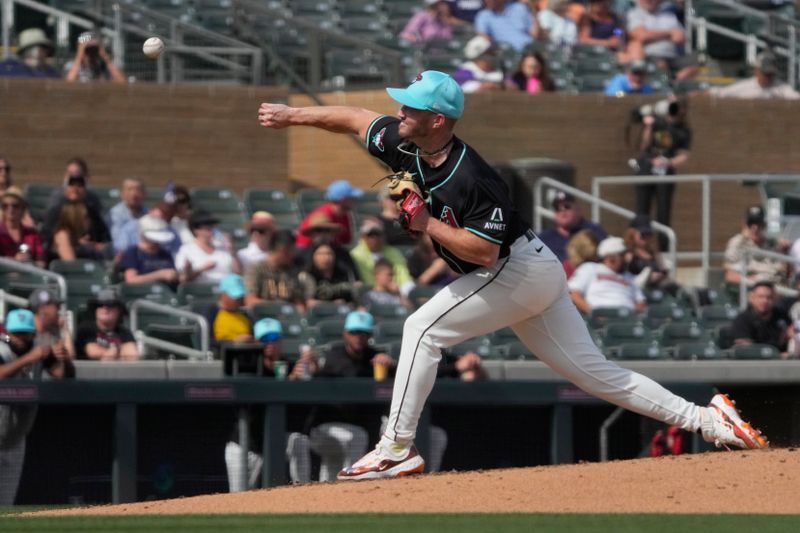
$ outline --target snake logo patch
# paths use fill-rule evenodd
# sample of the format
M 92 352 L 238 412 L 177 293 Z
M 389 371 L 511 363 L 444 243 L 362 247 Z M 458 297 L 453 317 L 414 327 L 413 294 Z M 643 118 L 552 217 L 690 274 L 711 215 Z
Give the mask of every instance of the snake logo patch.
M 383 139 L 386 131 L 386 127 L 383 127 L 378 133 L 373 136 L 372 143 L 382 152 L 384 152 L 384 148 Z
M 455 216 L 452 210 L 449 206 L 444 206 L 439 219 L 443 222 L 451 226 L 452 227 L 456 228 L 460 227 L 456 220 Z

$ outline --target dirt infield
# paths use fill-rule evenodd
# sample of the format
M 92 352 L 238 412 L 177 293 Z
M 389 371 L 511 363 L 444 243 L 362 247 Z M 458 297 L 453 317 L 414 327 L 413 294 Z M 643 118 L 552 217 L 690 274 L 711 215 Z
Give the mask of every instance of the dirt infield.
M 800 500 L 797 489 L 800 483 L 800 451 L 790 448 L 780 450 L 715 453 L 600 463 L 426 475 L 396 480 L 308 484 L 234 494 L 221 494 L 152 502 L 55 511 L 36 514 L 79 515 L 179 514 L 194 513 L 278 513 L 407 512 L 477 512 L 694 513 L 800 513 Z

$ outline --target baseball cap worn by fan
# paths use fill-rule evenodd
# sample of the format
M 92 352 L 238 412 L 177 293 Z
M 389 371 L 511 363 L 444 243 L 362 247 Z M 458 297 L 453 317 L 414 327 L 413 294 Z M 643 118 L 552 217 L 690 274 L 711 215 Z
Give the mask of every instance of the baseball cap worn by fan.
M 339 201 L 351 198 L 360 198 L 363 194 L 363 190 L 354 187 L 346 180 L 338 180 L 331 183 L 328 187 L 326 193 L 326 198 L 330 201 Z
M 338 233 L 342 231 L 342 226 L 332 221 L 328 215 L 321 212 L 319 212 L 312 215 L 309 219 L 308 225 L 300 231 L 305 236 L 309 236 L 316 231 L 328 231 Z
M 368 235 L 377 233 L 384 234 L 384 227 L 382 223 L 378 220 L 374 218 L 366 218 L 363 222 L 360 228 L 360 233 L 363 235 Z
M 282 338 L 282 327 L 279 321 L 272 318 L 264 318 L 254 323 L 254 336 L 258 341 L 266 343 L 269 342 L 274 342 Z
M 170 242 L 174 239 L 175 235 L 169 231 L 167 222 L 160 218 L 148 214 L 141 217 L 138 222 L 139 236 L 145 240 L 160 244 L 165 244 Z
M 32 311 L 36 312 L 40 306 L 50 304 L 59 305 L 60 301 L 54 292 L 45 288 L 38 288 L 31 293 L 28 301 L 29 307 Z
M 747 226 L 751 226 L 755 225 L 762 226 L 765 224 L 765 214 L 763 208 L 759 206 L 752 206 L 747 209 L 746 215 L 746 222 Z
M 556 208 L 563 203 L 575 203 L 575 197 L 571 194 L 564 191 L 557 191 L 553 199 L 552 204 L 553 208 Z
M 757 57 L 755 65 L 763 74 L 768 75 L 776 75 L 778 72 L 778 68 L 777 59 L 774 54 L 767 52 L 763 52 Z
M 642 234 L 652 234 L 653 230 L 650 218 L 648 215 L 642 214 L 637 215 L 631 220 L 630 227 L 637 230 Z
M 623 239 L 619 237 L 611 236 L 613 237 L 608 237 L 599 243 L 597 251 L 598 257 L 602 259 L 611 255 L 622 254 L 627 250 Z
M 492 44 L 490 40 L 484 36 L 478 35 L 469 40 L 464 48 L 464 57 L 469 60 L 474 60 L 487 53 L 492 49 Z
M 229 274 L 222 278 L 219 287 L 220 291 L 232 298 L 237 300 L 245 296 L 246 290 L 244 280 L 242 277 L 236 274 Z
M 345 321 L 344 330 L 351 333 L 358 333 L 363 332 L 372 334 L 374 330 L 374 318 L 370 313 L 363 311 L 352 311 L 347 316 Z
M 16 309 L 9 312 L 6 317 L 5 326 L 6 331 L 10 333 L 35 333 L 35 329 L 34 316 L 32 312 L 26 309 Z
M 452 77 L 442 72 L 429 70 L 418 74 L 415 80 L 406 88 L 387 88 L 386 90 L 390 97 L 399 103 L 410 108 L 428 111 L 441 114 L 452 119 L 460 119 L 464 109 L 464 95 L 462 89 Z

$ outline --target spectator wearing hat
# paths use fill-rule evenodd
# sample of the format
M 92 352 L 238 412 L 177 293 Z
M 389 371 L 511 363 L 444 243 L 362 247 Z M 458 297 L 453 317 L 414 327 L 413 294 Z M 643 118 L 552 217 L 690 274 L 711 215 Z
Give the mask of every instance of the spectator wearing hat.
M 619 61 L 624 62 L 628 59 L 622 52 L 625 46 L 625 25 L 623 20 L 618 17 L 611 8 L 611 0 L 589 0 L 586 13 L 580 18 L 578 41 L 583 44 L 599 46 L 603 46 L 618 53 L 617 57 Z
M 635 285 L 633 275 L 625 271 L 625 258 L 626 248 L 623 239 L 618 237 L 606 237 L 598 246 L 599 263 L 588 262 L 579 266 L 569 280 L 568 285 L 572 301 L 581 313 L 587 314 L 596 308 L 624 308 L 639 312 L 643 311 L 646 306 L 646 301 L 642 291 Z
M 740 232 L 728 240 L 724 254 L 725 282 L 731 285 L 731 292 L 737 292 L 742 276 L 746 277 L 748 286 L 760 281 L 767 281 L 776 284 L 787 284 L 788 264 L 768 258 L 750 256 L 743 272 L 741 263 L 745 253 L 760 250 L 785 252 L 789 244 L 782 241 L 776 243 L 768 239 L 765 234 L 766 222 L 763 207 L 755 205 L 748 208 L 745 214 L 743 226 Z
M 240 272 L 238 261 L 229 251 L 224 250 L 216 244 L 213 238 L 215 227 L 220 221 L 207 211 L 199 210 L 192 213 L 189 219 L 189 226 L 194 237 L 194 241 L 182 244 L 174 260 L 182 283 L 190 282 L 219 283 L 227 274 Z
M 604 92 L 605 96 L 610 96 L 621 97 L 630 94 L 651 94 L 654 92 L 652 87 L 647 81 L 647 67 L 645 62 L 641 60 L 634 60 L 625 65 L 625 72 L 614 75 L 607 83 Z
M 451 14 L 449 4 L 443 0 L 424 0 L 425 8 L 413 15 L 399 35 L 400 39 L 408 43 L 423 44 L 433 40 L 450 40 L 453 36 L 452 28 L 454 20 Z
M 405 295 L 412 289 L 414 284 L 407 267 L 405 258 L 400 250 L 386 243 L 383 224 L 375 218 L 369 217 L 363 221 L 361 228 L 361 238 L 358 243 L 350 252 L 359 274 L 361 281 L 368 285 L 374 285 L 374 269 L 376 261 L 383 257 L 394 267 L 394 277 L 401 293 Z
M 495 44 L 507 44 L 517 51 L 521 51 L 533 41 L 533 37 L 536 27 L 536 21 L 529 8 L 525 3 L 506 0 L 485 0 L 485 8 L 478 12 L 475 18 L 475 31 Z
M 251 322 L 247 314 L 243 311 L 244 299 L 246 292 L 244 279 L 236 274 L 227 274 L 219 283 L 219 294 L 217 302 L 204 309 L 203 314 L 207 320 L 210 328 L 211 337 L 215 344 L 223 342 L 251 342 L 253 339 Z
M 63 69 L 65 81 L 85 83 L 97 81 L 110 81 L 114 83 L 123 84 L 127 83 L 127 78 L 122 70 L 114 63 L 104 45 L 100 36 L 93 31 L 85 31 L 78 36 L 76 53 L 73 59 L 65 64 Z
M 341 231 L 342 227 L 331 220 L 326 213 L 316 213 L 309 221 L 308 225 L 302 230 L 302 234 L 311 239 L 311 244 L 297 250 L 295 263 L 298 268 L 303 269 L 312 261 L 312 255 L 315 245 L 326 244 L 330 246 L 336 257 L 336 268 L 346 273 L 348 277 L 358 280 L 358 272 L 348 249 L 338 243 L 337 236 Z
M 170 253 L 174 259 L 181 245 L 180 236 L 169 223 L 172 218 L 173 209 L 172 204 L 162 201 L 152 205 L 145 216 L 149 216 L 163 221 L 167 223 L 166 231 L 172 235 L 172 239 L 160 245 Z M 119 234 L 119 241 L 114 246 L 120 245 L 122 253 L 132 246 L 136 246 L 139 242 L 140 238 L 139 218 L 127 220 Z M 117 258 L 117 262 L 121 261 L 122 255 L 121 252 Z
M 120 267 L 126 283 L 146 283 L 161 282 L 173 288 L 177 288 L 178 274 L 172 256 L 164 246 L 175 240 L 175 236 L 166 221 L 153 215 L 147 214 L 137 221 L 139 241 L 136 245 L 128 247 L 124 252 L 120 261 Z
M 329 185 L 326 192 L 326 202 L 311 211 L 303 220 L 298 227 L 297 246 L 301 248 L 308 246 L 311 242 L 311 238 L 305 234 L 304 230 L 308 226 L 315 215 L 322 213 L 332 222 L 340 226 L 341 230 L 336 237 L 336 242 L 344 247 L 351 243 L 353 234 L 350 212 L 352 207 L 353 201 L 363 195 L 363 190 L 354 187 L 346 180 L 336 180 Z
M 472 38 L 465 46 L 464 55 L 467 60 L 452 75 L 461 87 L 463 92 L 468 94 L 503 88 L 504 74 L 498 67 L 498 61 L 491 41 L 485 36 L 479 35 Z
M 24 216 L 27 210 L 27 203 L 21 190 L 15 186 L 10 186 L 5 191 L 0 199 L 0 207 L 2 207 L 2 222 L 0 222 L 0 256 L 11 258 L 21 262 L 32 263 L 40 267 L 45 267 L 45 257 L 41 237 L 38 231 L 24 224 Z
M 261 450 L 263 450 L 264 422 L 263 410 L 250 405 L 247 409 L 250 440 L 247 449 L 247 479 L 242 479 L 241 473 L 242 455 L 246 451 L 239 442 L 238 415 L 233 427 L 225 451 L 225 458 L 230 492 L 239 492 L 257 488 L 263 464 Z M 272 318 L 263 318 L 254 324 L 253 329 L 255 340 L 263 344 L 263 362 L 262 377 L 267 378 L 276 378 L 276 363 L 282 362 L 292 368 L 287 377 L 291 380 L 297 379 L 302 372 L 295 369 L 306 364 L 315 371 L 317 363 L 312 350 L 306 350 L 295 364 L 290 364 L 281 357 L 282 326 L 279 321 Z M 294 483 L 308 483 L 311 479 L 311 461 L 308 437 L 300 432 L 294 431 L 288 434 L 286 452 L 286 459 L 289 464 L 289 478 Z
M 20 32 L 18 41 L 17 58 L 10 58 L 0 62 L 0 76 L 44 78 L 60 78 L 58 71 L 48 62 L 53 55 L 53 44 L 42 29 L 36 28 L 29 28 Z
M 52 346 L 54 354 L 62 358 L 73 360 L 75 356 L 75 348 L 71 333 L 66 320 L 60 313 L 60 306 L 62 302 L 52 290 L 45 288 L 37 288 L 29 296 L 29 308 L 34 314 L 35 319 L 36 335 L 33 342 L 35 346 L 43 345 Z
M 605 239 L 609 234 L 599 225 L 584 218 L 573 194 L 558 190 L 552 202 L 552 207 L 555 212 L 553 220 L 555 226 L 542 232 L 539 237 L 556 255 L 563 262 L 567 259 L 566 252 L 566 246 L 571 237 L 582 230 L 587 229 L 593 232 L 599 241 Z
M 95 298 L 88 300 L 88 310 L 92 320 L 85 323 L 79 327 L 76 336 L 75 346 L 77 358 L 104 361 L 134 361 L 139 359 L 140 355 L 132 332 L 122 325 L 122 316 L 127 310 L 114 289 L 108 288 L 100 291 Z
M 776 347 L 785 358 L 789 339 L 794 330 L 789 316 L 780 306 L 776 306 L 776 291 L 774 285 L 768 281 L 760 281 L 753 284 L 748 290 L 748 304 L 746 309 L 738 314 L 731 325 L 731 331 L 735 345 L 766 344 Z
M 516 69 L 512 74 L 507 84 L 509 88 L 526 92 L 530 94 L 537 94 L 543 92 L 550 92 L 555 90 L 555 86 L 550 76 L 546 60 L 543 54 L 537 51 L 529 51 L 522 54 Z
M 128 178 L 123 180 L 120 192 L 120 202 L 113 206 L 109 212 L 109 225 L 115 251 L 122 252 L 126 250 L 128 243 L 123 236 L 126 227 L 129 227 L 130 222 L 137 220 L 146 214 L 148 210 L 144 208 L 145 187 L 143 181 L 138 178 Z
M 268 301 L 283 301 L 293 304 L 301 312 L 305 312 L 307 300 L 313 296 L 313 286 L 305 279 L 301 278 L 300 271 L 295 265 L 295 257 L 296 253 L 294 237 L 290 230 L 278 230 L 271 237 L 269 247 L 269 253 L 265 260 L 250 266 L 245 273 L 245 281 L 246 291 L 245 300 L 246 306 Z
M 753 77 L 736 82 L 727 86 L 709 88 L 708 94 L 715 97 L 749 99 L 800 99 L 800 94 L 787 83 L 780 81 L 779 70 L 776 56 L 770 52 L 763 52 L 758 57 L 754 66 L 754 73 Z
M 0 380 L 29 380 L 40 379 L 44 371 L 52 378 L 74 377 L 74 368 L 70 360 L 47 345 L 34 346 L 35 322 L 33 314 L 28 309 L 16 309 L 9 312 L 5 320 L 5 333 L 0 340 Z M 0 404 L 0 494 L 0 506 L 10 506 L 14 504 L 24 461 L 26 438 L 34 423 L 38 408 L 35 404 L 17 403 L 19 404 Z
M 268 254 L 269 241 L 275 230 L 275 224 L 274 217 L 269 213 L 265 211 L 258 211 L 253 214 L 248 225 L 249 235 L 249 241 L 247 246 L 237 251 L 237 257 L 244 271 L 250 266 L 264 260 Z
M 636 285 L 644 289 L 659 289 L 675 296 L 679 287 L 674 281 L 669 278 L 669 271 L 654 239 L 654 233 L 650 219 L 647 215 L 636 215 L 631 222 L 623 237 L 627 248 L 626 259 L 626 270 L 636 277 Z
M 339 266 L 334 249 L 331 244 L 321 242 L 311 246 L 307 255 L 307 261 L 299 275 L 300 279 L 310 287 L 311 296 L 305 303 L 310 307 L 322 301 L 347 303 L 354 302 L 357 298 L 357 293 L 361 285 L 352 271 L 345 270 Z
M 559 47 L 569 50 L 577 42 L 578 36 L 578 29 L 576 23 L 568 16 L 567 12 L 570 5 L 570 0 L 547 0 L 545 9 L 540 9 L 536 16 L 537 23 L 535 29 L 534 36 L 537 41 L 548 42 Z

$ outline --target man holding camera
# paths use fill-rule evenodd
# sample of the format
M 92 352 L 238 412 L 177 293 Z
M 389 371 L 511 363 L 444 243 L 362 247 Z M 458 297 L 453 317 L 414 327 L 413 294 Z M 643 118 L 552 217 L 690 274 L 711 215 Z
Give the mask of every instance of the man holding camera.
M 127 83 L 127 79 L 123 71 L 113 62 L 98 35 L 93 32 L 84 32 L 78 38 L 76 54 L 73 60 L 64 66 L 65 80 L 69 82 L 80 82 L 84 83 L 96 81 L 109 81 L 122 84 Z

